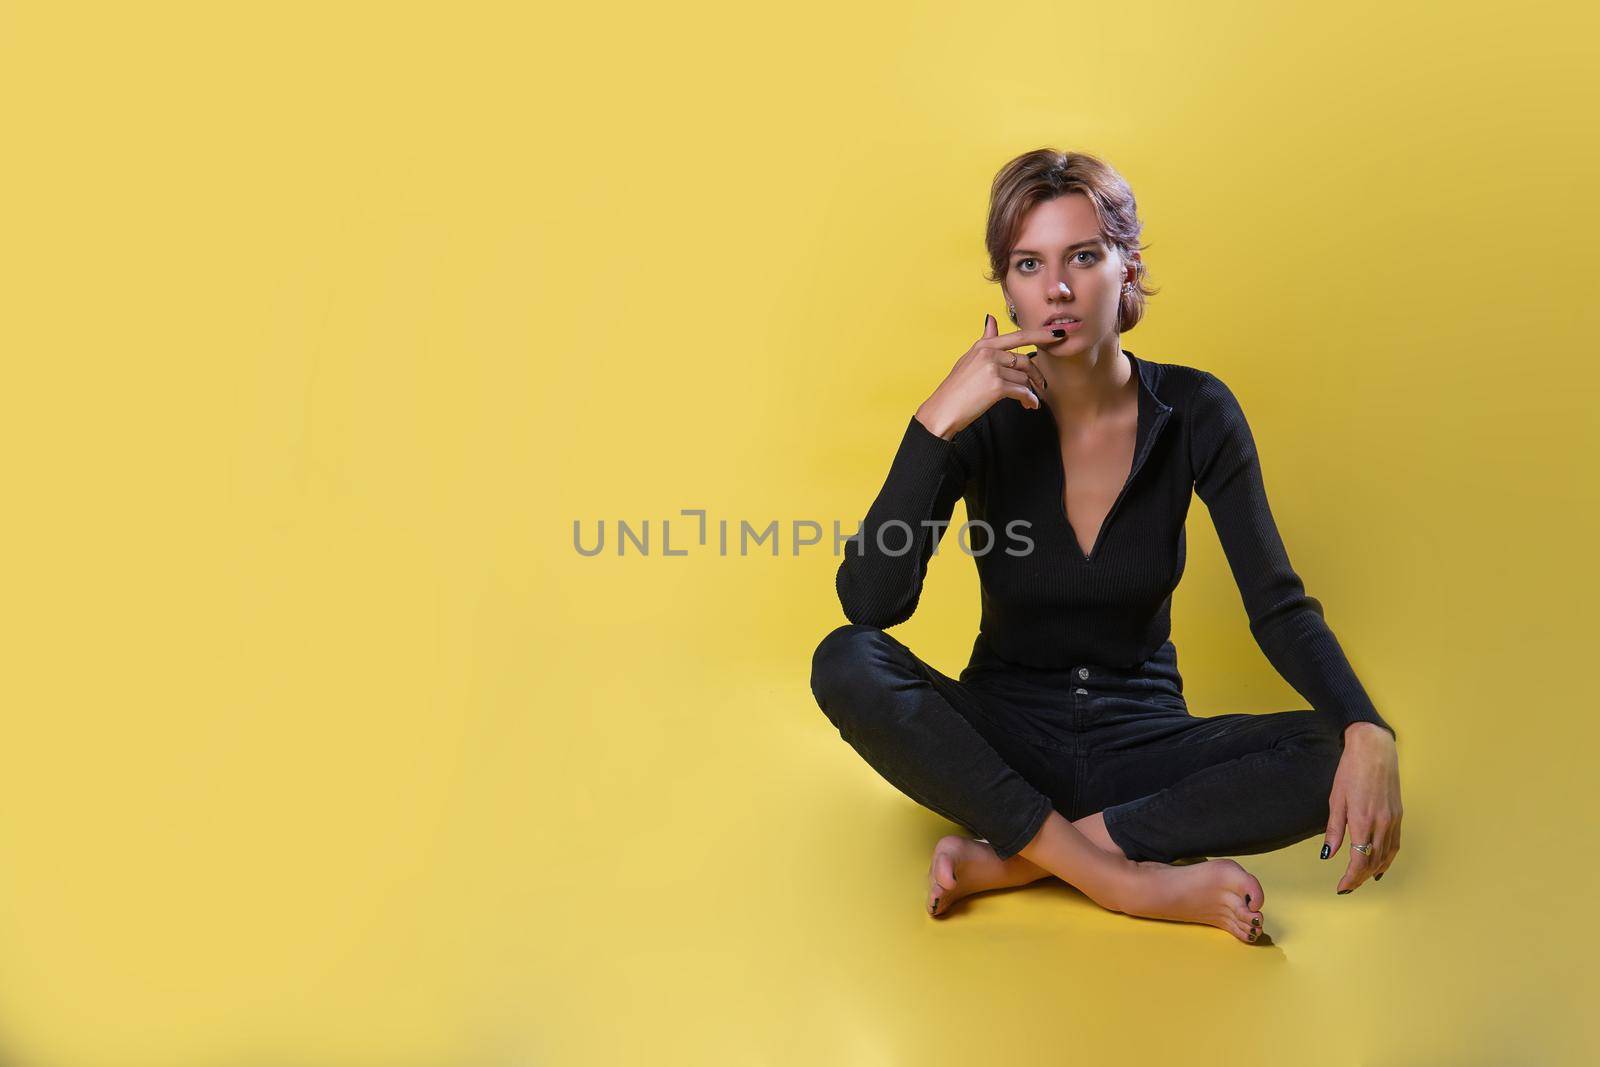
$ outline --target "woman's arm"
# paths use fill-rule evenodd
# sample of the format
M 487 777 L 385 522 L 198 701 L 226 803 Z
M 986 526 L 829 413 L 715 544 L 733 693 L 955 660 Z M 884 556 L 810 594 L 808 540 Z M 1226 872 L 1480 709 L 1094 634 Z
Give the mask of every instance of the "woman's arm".
M 1243 411 L 1230 388 L 1212 374 L 1202 371 L 1203 381 L 1197 392 L 1190 427 L 1190 447 L 1197 493 L 1206 504 L 1242 596 L 1254 638 L 1280 675 L 1319 711 L 1335 717 L 1345 728 L 1356 722 L 1371 722 L 1395 735 L 1395 729 L 1378 714 L 1324 618 L 1322 604 L 1308 594 L 1292 566 L 1271 513 L 1253 437 Z
M 914 416 L 909 421 L 885 481 L 863 521 L 859 534 L 847 543 L 836 576 L 836 589 L 847 620 L 886 629 L 909 619 L 917 606 L 929 562 L 979 457 L 983 417 L 959 431 L 951 441 L 937 435 Z

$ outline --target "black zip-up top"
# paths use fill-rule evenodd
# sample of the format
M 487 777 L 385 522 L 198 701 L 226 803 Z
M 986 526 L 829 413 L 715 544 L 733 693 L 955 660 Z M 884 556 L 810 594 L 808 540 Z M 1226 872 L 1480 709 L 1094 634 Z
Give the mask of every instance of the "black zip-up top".
M 958 498 L 964 498 L 971 527 L 960 544 L 979 569 L 982 611 L 972 658 L 1055 670 L 1085 663 L 1124 668 L 1139 666 L 1170 641 L 1170 601 L 1183 573 L 1186 552 L 1185 521 L 1194 492 L 1206 503 L 1242 598 L 1252 634 L 1273 667 L 1316 710 L 1347 724 L 1367 720 L 1395 732 L 1374 707 L 1314 599 L 1294 571 L 1270 510 L 1253 436 L 1236 396 L 1217 376 L 1198 368 L 1143 360 L 1124 349 L 1139 381 L 1136 443 L 1130 473 L 1086 556 L 1069 524 L 1058 428 L 1048 406 L 1033 411 L 1004 398 L 947 441 L 911 417 L 882 488 L 837 569 L 836 587 L 847 620 L 886 629 L 909 619 L 917 606 L 931 555 L 938 549 Z

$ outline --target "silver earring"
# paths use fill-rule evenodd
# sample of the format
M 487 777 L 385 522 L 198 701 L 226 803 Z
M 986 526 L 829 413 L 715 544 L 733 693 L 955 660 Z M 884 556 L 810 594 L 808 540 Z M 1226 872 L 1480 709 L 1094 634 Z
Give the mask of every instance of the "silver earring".
M 1016 311 L 1014 304 L 1008 306 L 1008 312 L 1010 317 L 1014 324 L 1017 324 Z

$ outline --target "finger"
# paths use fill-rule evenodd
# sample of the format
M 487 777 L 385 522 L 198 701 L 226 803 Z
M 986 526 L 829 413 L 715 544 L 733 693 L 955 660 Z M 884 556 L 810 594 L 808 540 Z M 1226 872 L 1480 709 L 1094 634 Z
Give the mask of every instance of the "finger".
M 1022 355 L 1005 349 L 990 349 L 994 357 L 995 367 L 999 371 L 1016 371 L 1022 378 L 1011 378 L 1010 374 L 1005 374 L 1005 378 L 1020 382 L 1034 390 L 1034 395 L 1042 394 L 1047 388 L 1045 380 L 1045 371 L 1039 370 L 1034 358 L 1037 352 Z
M 1373 872 L 1371 876 L 1375 882 L 1382 878 L 1394 860 L 1397 842 L 1400 837 L 1400 829 L 1391 821 L 1384 831 L 1384 850 L 1373 861 Z
M 1048 389 L 1048 384 L 1041 369 L 1035 361 L 1035 357 L 1039 353 L 1035 352 L 1029 355 L 1022 363 L 1027 369 L 1034 382 L 1035 392 L 1041 392 Z
M 992 337 L 986 336 L 977 342 L 979 346 L 991 349 L 1010 350 L 1029 344 L 1051 344 L 1065 336 L 1065 331 L 1058 327 L 1041 327 L 1022 329 Z
M 1391 831 L 1391 823 L 1385 815 L 1374 820 L 1371 833 L 1372 848 L 1368 857 L 1358 870 L 1357 886 L 1370 879 L 1374 872 L 1378 871 L 1388 854 Z
M 1005 350 L 992 350 L 987 350 L 988 357 L 996 368 L 1002 370 L 1014 370 L 1027 377 L 1032 364 L 1028 355 Z
M 1027 408 L 1036 409 L 1040 408 L 1040 402 L 1032 390 L 1021 384 L 1008 381 L 1002 381 L 1002 395 L 1015 398 Z
M 1345 820 L 1345 803 L 1342 790 L 1338 790 L 1330 799 L 1330 814 L 1324 842 L 1320 855 L 1324 860 L 1336 853 L 1342 843 Z
M 1372 868 L 1371 858 L 1377 851 L 1371 824 L 1364 820 L 1349 823 L 1350 841 L 1350 857 L 1345 873 L 1338 883 L 1337 892 L 1341 894 L 1350 892 L 1365 880 Z M 1373 846 L 1366 855 L 1353 847 L 1357 843 L 1369 843 Z
M 998 336 L 998 331 L 997 322 L 991 314 L 985 313 L 985 324 L 982 338 L 987 338 L 991 339 Z
M 1035 407 L 1038 407 L 1037 398 L 1041 391 L 1033 376 L 1029 374 L 1027 361 L 1019 359 L 1018 364 L 1015 368 L 1007 366 L 1005 360 L 1001 359 L 994 366 L 994 371 L 1002 382 L 1020 386 L 1029 391 L 1035 400 Z
M 1400 832 L 1400 823 L 1398 819 L 1391 825 L 1387 854 L 1372 876 L 1374 881 L 1380 880 L 1392 863 L 1399 850 Z

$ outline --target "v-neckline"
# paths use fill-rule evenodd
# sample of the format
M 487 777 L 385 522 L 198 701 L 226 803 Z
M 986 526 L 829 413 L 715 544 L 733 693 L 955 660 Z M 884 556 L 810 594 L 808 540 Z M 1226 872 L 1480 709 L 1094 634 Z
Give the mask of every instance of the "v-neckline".
M 1056 468 L 1058 476 L 1055 497 L 1056 510 L 1065 526 L 1067 535 L 1081 562 L 1090 565 L 1104 543 L 1109 526 L 1140 467 L 1156 434 L 1164 423 L 1171 409 L 1149 393 L 1138 358 L 1125 348 L 1122 353 L 1128 358 L 1136 390 L 1136 425 L 1134 449 L 1128 473 L 1111 505 L 1101 521 L 1089 550 L 1085 553 L 1070 520 L 1065 499 L 1066 474 L 1059 424 L 1048 404 L 1039 408 L 1048 414 Z

